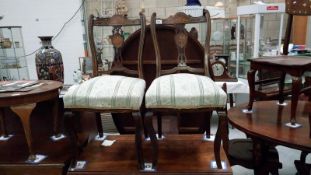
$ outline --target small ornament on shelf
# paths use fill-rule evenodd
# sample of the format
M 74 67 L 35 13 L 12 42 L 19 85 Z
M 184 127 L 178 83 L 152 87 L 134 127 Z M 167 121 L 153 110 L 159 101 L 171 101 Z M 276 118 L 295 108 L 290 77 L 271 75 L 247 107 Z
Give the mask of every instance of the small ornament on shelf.
M 73 74 L 73 80 L 75 84 L 79 84 L 82 83 L 83 80 L 82 75 L 82 71 L 81 73 L 80 69 L 76 70 L 75 70 Z
M 118 0 L 116 3 L 116 14 L 121 15 L 127 16 L 128 11 L 128 7 L 126 5 L 125 0 Z
M 3 48 L 11 48 L 12 44 L 12 43 L 9 38 L 1 38 L 0 41 L 0 46 Z

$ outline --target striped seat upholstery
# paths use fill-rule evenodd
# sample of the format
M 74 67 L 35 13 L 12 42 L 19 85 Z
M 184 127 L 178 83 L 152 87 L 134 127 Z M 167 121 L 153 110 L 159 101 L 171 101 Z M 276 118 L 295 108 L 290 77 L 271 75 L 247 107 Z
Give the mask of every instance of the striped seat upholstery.
M 126 109 L 139 110 L 144 96 L 145 85 L 145 81 L 141 79 L 129 77 L 113 75 L 105 75 L 93 78 L 79 85 L 73 85 L 64 96 L 64 104 L 65 108 L 81 108 L 105 110 L 108 109 Z
M 193 109 L 211 107 L 224 107 L 226 103 L 227 97 L 226 93 L 213 81 L 209 77 L 198 75 L 182 73 L 174 74 L 162 76 L 154 80 L 147 91 L 145 96 L 146 108 L 158 108 L 189 109 Z

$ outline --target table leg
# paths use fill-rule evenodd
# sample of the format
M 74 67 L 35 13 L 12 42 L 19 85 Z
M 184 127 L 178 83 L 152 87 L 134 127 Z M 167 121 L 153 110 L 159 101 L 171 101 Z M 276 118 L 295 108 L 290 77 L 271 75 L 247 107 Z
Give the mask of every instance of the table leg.
M 210 129 L 211 121 L 212 111 L 210 112 L 205 112 L 204 115 L 205 115 L 204 118 L 204 126 L 205 134 L 204 138 L 205 136 L 204 140 L 208 141 L 213 140 L 215 139 L 210 137 L 212 136 L 211 132 L 211 127 Z
M 161 139 L 162 139 L 162 113 L 155 113 L 157 114 L 156 117 L 157 115 L 157 119 L 158 133 L 158 138 Z
M 234 107 L 233 106 L 234 100 L 233 98 L 233 94 L 231 93 L 229 94 L 229 98 L 230 108 Z
M 7 138 L 8 138 L 8 134 L 6 126 L 5 119 L 4 109 L 2 108 L 0 108 L 0 125 L 2 137 Z
M 298 101 L 299 93 L 301 88 L 301 84 L 302 80 L 301 77 L 294 77 L 293 75 L 292 80 L 292 91 L 291 108 L 291 119 L 290 121 L 291 125 L 296 125 L 296 112 Z
M 53 125 L 54 128 L 53 131 L 55 136 L 58 137 L 61 135 L 60 131 L 59 116 L 60 118 L 59 114 L 58 99 L 59 98 L 55 99 L 53 103 L 53 107 L 52 112 L 54 120 L 53 119 L 54 123 L 54 127 Z
M 12 106 L 11 108 L 13 112 L 17 114 L 17 115 L 21 120 L 23 126 L 26 139 L 29 151 L 29 156 L 27 162 L 34 162 L 36 158 L 36 156 L 33 149 L 30 124 L 30 120 L 31 114 L 36 105 L 37 104 L 33 103 L 31 104 L 16 106 Z
M 251 111 L 253 106 L 253 103 L 255 99 L 255 76 L 256 70 L 252 69 L 250 70 L 249 70 L 247 75 L 249 86 L 249 102 L 247 108 L 248 111 Z
M 283 104 L 285 99 L 284 98 L 284 89 L 285 81 L 286 73 L 284 72 L 282 72 L 279 84 L 279 104 Z
M 146 114 L 145 112 L 144 123 L 146 126 L 147 131 L 151 141 L 152 153 L 152 165 L 151 169 L 154 170 L 158 169 L 157 168 L 158 158 L 158 142 L 155 131 L 154 130 L 152 121 L 153 113 L 149 112 L 147 112 Z
M 136 124 L 135 133 L 135 139 L 136 151 L 138 163 L 138 166 L 140 170 L 143 170 L 145 165 L 144 164 L 143 150 L 142 141 L 142 120 L 141 113 L 139 112 L 133 112 L 132 115 L 134 119 Z
M 226 111 L 217 111 L 218 116 L 219 120 L 218 123 L 218 127 L 215 138 L 214 145 L 214 153 L 216 164 L 218 169 L 222 169 L 222 163 L 220 154 L 221 146 L 221 142 L 223 142 L 223 147 L 226 154 L 227 156 L 228 154 L 229 146 L 229 142 L 228 133 L 229 135 L 228 128 L 228 120 Z
M 53 136 L 51 138 L 52 140 L 57 141 L 61 140 L 62 139 L 66 137 L 61 133 L 61 120 L 63 115 L 62 112 L 59 111 L 59 99 L 58 97 L 53 100 L 52 108 L 53 124 Z
M 98 140 L 102 140 L 105 139 L 104 134 L 102 123 L 101 114 L 100 112 L 97 112 L 95 113 L 96 117 L 95 115 L 96 119 L 96 123 L 98 134 Z
M 309 136 L 311 139 L 311 113 L 309 113 Z

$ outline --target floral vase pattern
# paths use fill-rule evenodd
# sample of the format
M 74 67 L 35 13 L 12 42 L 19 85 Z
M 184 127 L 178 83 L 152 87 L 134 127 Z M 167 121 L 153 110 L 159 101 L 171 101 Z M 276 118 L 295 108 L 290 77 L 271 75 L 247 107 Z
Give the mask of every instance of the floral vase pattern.
M 57 81 L 64 82 L 64 71 L 62 57 L 60 51 L 56 50 L 51 44 L 52 36 L 43 36 L 38 38 L 41 38 L 42 46 L 36 54 L 35 58 L 37 74 L 38 75 L 38 79 L 45 80 L 55 80 Z

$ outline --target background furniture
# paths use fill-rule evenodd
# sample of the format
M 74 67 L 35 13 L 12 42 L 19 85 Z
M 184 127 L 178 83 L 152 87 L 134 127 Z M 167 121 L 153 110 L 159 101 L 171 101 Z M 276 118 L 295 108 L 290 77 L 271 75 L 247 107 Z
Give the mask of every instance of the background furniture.
M 236 31 L 236 42 L 237 46 L 236 51 L 237 55 L 236 64 L 236 77 L 241 77 L 246 78 L 247 71 L 249 67 L 249 63 L 245 60 L 252 58 L 257 58 L 260 56 L 275 56 L 280 54 L 281 48 L 281 43 L 284 27 L 284 22 L 285 3 L 268 3 L 266 4 L 257 4 L 242 6 L 237 7 L 237 13 L 238 17 Z M 243 65 L 243 69 L 244 70 L 240 71 L 240 65 Z M 276 28 L 279 28 L 279 31 L 275 31 Z M 263 31 L 270 31 L 268 32 L 261 32 Z
M 259 70 L 263 69 L 272 71 L 277 70 L 281 71 L 281 78 L 277 79 L 279 83 L 278 93 L 277 95 L 279 100 L 279 104 L 282 105 L 284 101 L 284 96 L 290 92 L 284 91 L 285 75 L 287 73 L 292 76 L 292 85 L 291 110 L 292 108 L 291 115 L 290 123 L 294 128 L 296 124 L 295 118 L 296 110 L 298 103 L 298 98 L 299 94 L 310 91 L 311 87 L 302 88 L 302 78 L 305 72 L 311 71 L 311 59 L 306 57 L 296 57 L 285 56 L 281 57 L 263 58 L 251 60 L 251 69 L 248 73 L 248 78 L 250 90 L 250 97 L 248 107 L 248 111 L 252 111 L 252 104 L 256 96 L 263 97 L 263 96 L 270 97 L 269 91 L 263 91 L 255 89 L 255 85 L 259 83 L 264 83 L 264 81 L 255 82 L 255 73 Z
M 24 79 L 25 80 L 29 79 L 28 69 L 25 54 L 23 39 L 21 26 L 1 26 L 0 29 L 0 80 L 20 80 Z
M 4 125 L 8 135 L 11 136 L 7 141 L 0 140 L 0 170 L 1 174 L 18 175 L 23 174 L 40 175 L 44 174 L 49 175 L 62 175 L 67 171 L 72 159 L 73 159 L 77 150 L 77 142 L 81 145 L 85 145 L 88 141 L 88 139 L 94 137 L 97 132 L 93 129 L 96 128 L 95 118 L 91 113 L 83 112 L 78 122 L 73 121 L 71 116 L 67 113 L 63 114 L 62 100 L 60 96 L 57 100 L 59 107 L 59 112 L 60 114 L 58 120 L 59 124 L 57 128 L 67 137 L 57 141 L 51 139 L 51 135 L 55 135 L 55 125 L 54 127 L 55 120 L 55 112 L 51 112 L 51 108 L 55 103 L 56 99 L 38 102 L 31 114 L 30 123 L 31 136 L 33 152 L 37 154 L 47 155 L 47 157 L 39 163 L 27 163 L 25 161 L 29 155 L 29 150 L 21 120 L 9 107 L 3 109 L 3 121 L 5 121 L 5 125 Z M 75 141 L 74 135 L 78 135 L 78 141 Z M 0 134 L 2 135 L 2 129 L 0 129 Z M 33 98 L 36 95 L 32 95 Z
M 311 148 L 311 139 L 309 135 L 310 129 L 310 117 L 309 115 L 311 111 L 310 102 L 304 101 L 300 102 L 300 104 L 297 108 L 297 119 L 296 117 L 298 123 L 305 123 L 304 126 L 297 129 L 294 129 L 286 127 L 285 124 L 291 117 L 290 112 L 291 110 L 290 105 L 285 106 L 275 105 L 277 101 L 257 101 L 259 102 L 254 102 L 253 113 L 243 113 L 242 111 L 244 106 L 243 104 L 237 107 L 233 108 L 228 111 L 228 118 L 230 123 L 235 127 L 240 130 L 244 132 L 253 139 L 254 143 L 253 149 L 255 157 L 255 167 L 260 168 L 260 167 L 267 157 L 267 147 L 264 146 L 264 143 L 268 143 L 271 145 L 283 145 L 291 148 L 300 150 L 304 152 L 310 152 Z M 311 172 L 305 172 L 307 174 Z
M 289 127 L 295 127 L 299 126 L 295 120 L 296 110 L 298 102 L 298 97 L 300 93 L 307 93 L 311 95 L 311 86 L 302 88 L 302 77 L 305 72 L 311 71 L 311 58 L 307 57 L 285 56 L 288 54 L 288 46 L 290 41 L 293 17 L 294 15 L 303 16 L 311 15 L 311 7 L 310 9 L 311 2 L 307 0 L 299 1 L 299 2 L 291 0 L 286 0 L 286 13 L 289 13 L 285 38 L 283 49 L 284 56 L 271 57 L 267 58 L 254 59 L 250 59 L 251 64 L 251 68 L 248 72 L 248 78 L 250 89 L 250 97 L 248 107 L 248 111 L 251 111 L 253 101 L 258 93 L 260 96 L 260 90 L 255 90 L 255 73 L 259 70 L 266 70 L 273 71 L 277 70 L 281 72 L 281 75 L 279 81 L 279 94 L 278 96 L 279 100 L 279 104 L 283 104 L 284 100 L 284 82 L 286 74 L 291 74 L 292 78 L 291 117 Z
M 33 149 L 31 132 L 30 121 L 31 114 L 35 107 L 36 107 L 36 103 L 49 100 L 53 100 L 54 102 L 52 107 L 52 111 L 54 119 L 54 134 L 59 134 L 58 107 L 58 98 L 59 90 L 63 84 L 61 82 L 53 81 L 47 81 L 41 80 L 38 82 L 42 84 L 36 88 L 30 91 L 24 92 L 12 92 L 0 93 L 0 97 L 1 101 L 0 103 L 0 107 L 4 108 L 9 107 L 12 111 L 16 113 L 19 118 L 20 118 L 23 125 L 24 131 L 28 146 L 29 152 L 29 156 L 27 162 L 31 163 L 35 163 L 39 158 L 35 153 Z M 5 115 L 0 116 L 3 118 Z M 11 82 L 5 82 L 8 83 L 13 83 Z M 4 119 L 1 120 L 4 121 Z

